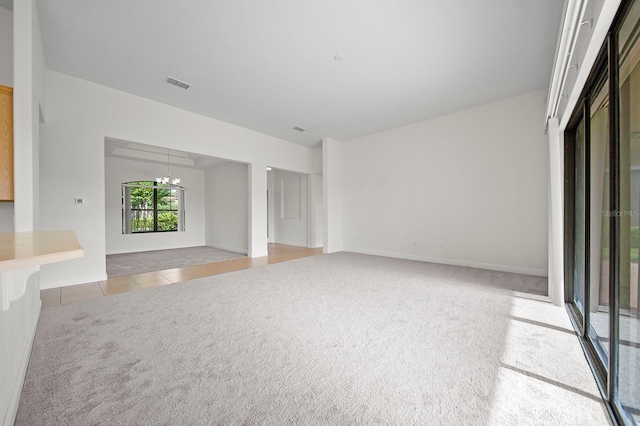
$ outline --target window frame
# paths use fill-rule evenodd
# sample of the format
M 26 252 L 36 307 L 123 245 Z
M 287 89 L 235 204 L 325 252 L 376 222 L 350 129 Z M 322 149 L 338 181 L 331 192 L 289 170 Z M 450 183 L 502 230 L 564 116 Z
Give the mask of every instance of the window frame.
M 619 59 L 618 34 L 634 2 L 628 1 L 622 3 L 611 26 L 578 100 L 564 133 L 564 256 L 565 306 L 606 405 L 614 424 L 634 424 L 622 406 L 618 393 L 619 350 L 620 268 L 620 240 L 621 224 L 619 215 L 609 215 L 609 245 L 610 249 L 609 292 L 609 356 L 607 366 L 603 365 L 588 331 L 591 299 L 589 294 L 590 288 L 590 274 L 586 272 L 584 280 L 585 297 L 584 316 L 573 300 L 574 295 L 575 215 L 574 207 L 576 190 L 575 179 L 577 166 L 574 143 L 577 128 L 583 120 L 585 124 L 585 140 L 587 177 L 589 176 L 590 160 L 590 144 L 591 138 L 589 133 L 590 101 L 602 78 L 608 78 L 609 90 L 609 146 L 610 172 L 609 191 L 610 197 L 608 207 L 609 211 L 619 211 L 621 206 L 620 191 L 620 169 L 621 165 L 620 150 Z M 585 219 L 585 269 L 589 272 L 590 236 L 590 221 Z M 591 179 L 587 178 L 585 182 L 586 200 L 591 192 Z M 589 219 L 589 204 L 585 206 L 586 219 Z
M 122 223 L 122 235 L 135 234 L 143 234 L 173 232 L 181 232 L 185 231 L 185 196 L 186 188 L 177 185 L 167 184 L 161 184 L 155 181 L 142 180 L 136 181 L 125 182 L 121 184 L 121 201 Z M 132 208 L 128 189 L 133 187 L 153 189 L 153 204 L 151 208 L 145 209 Z M 136 231 L 132 231 L 133 211 L 143 211 L 152 212 L 153 220 L 153 230 Z M 158 190 L 163 189 L 173 191 L 177 191 L 177 209 L 162 209 L 158 207 Z M 158 215 L 165 212 L 174 212 L 178 219 L 176 229 L 158 229 Z

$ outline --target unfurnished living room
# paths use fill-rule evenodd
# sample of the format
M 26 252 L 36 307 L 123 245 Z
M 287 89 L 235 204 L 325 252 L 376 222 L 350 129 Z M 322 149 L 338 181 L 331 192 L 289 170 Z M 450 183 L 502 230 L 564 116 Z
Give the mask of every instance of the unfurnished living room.
M 638 319 L 640 223 L 640 0 L 321 0 L 299 1 L 215 0 L 0 0 L 0 420 L 3 425 L 206 425 L 360 424 L 417 425 L 640 425 L 640 323 Z

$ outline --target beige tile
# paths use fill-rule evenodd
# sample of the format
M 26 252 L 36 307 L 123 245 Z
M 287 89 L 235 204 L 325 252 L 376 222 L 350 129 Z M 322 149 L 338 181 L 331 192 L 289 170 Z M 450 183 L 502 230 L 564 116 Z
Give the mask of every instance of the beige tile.
M 235 270 L 235 266 L 232 264 L 225 262 L 218 262 L 220 263 L 216 265 L 203 272 L 205 272 L 209 274 L 210 275 L 214 275 L 227 272 L 234 270 Z
M 49 307 L 53 306 L 60 305 L 60 297 L 56 298 L 54 298 L 42 299 L 42 307 Z
M 88 291 L 73 294 L 69 294 L 65 295 L 63 292 L 61 299 L 61 303 L 64 304 L 71 303 L 79 301 L 91 299 L 99 297 L 104 297 L 103 293 L 98 286 L 98 290 Z
M 284 262 L 293 259 L 292 257 L 278 256 L 270 256 L 268 260 L 268 264 L 272 264 Z
M 250 258 L 245 258 L 234 259 L 229 261 L 228 264 L 246 267 L 250 267 L 252 263 L 252 259 Z
M 166 279 L 172 283 L 178 283 L 194 279 L 200 278 L 211 275 L 210 273 L 185 272 L 185 273 L 178 274 L 173 276 L 166 276 L 165 279 Z
M 156 273 L 164 276 L 166 274 L 173 274 L 182 272 L 185 269 L 183 268 L 173 268 L 171 269 L 164 270 L 158 271 L 156 271 Z
M 204 277 L 214 275 L 216 274 L 210 271 L 186 271 L 180 274 L 180 279 L 176 281 L 172 281 L 175 282 L 181 282 Z
M 107 283 L 110 287 L 114 287 L 129 286 L 135 284 L 135 282 L 128 276 L 122 276 L 118 277 L 109 278 L 105 281 L 101 282 L 100 285 L 102 286 Z
M 157 281 L 159 279 L 157 278 L 162 278 L 162 276 L 155 272 L 150 272 L 146 273 L 131 275 L 127 276 L 136 283 L 139 284 L 141 283 Z
M 263 266 L 268 264 L 268 256 L 266 256 L 262 257 L 249 259 L 252 267 L 259 266 Z
M 140 288 L 137 284 L 133 284 L 128 286 L 119 285 L 121 286 L 110 286 L 106 284 L 102 285 L 101 286 L 104 295 L 110 295 L 139 290 Z
M 84 293 L 88 293 L 98 291 L 102 293 L 99 283 L 92 283 L 63 287 L 61 289 L 61 294 L 63 298 L 66 295 L 72 295 Z
M 40 291 L 40 295 L 41 299 L 60 299 L 61 292 L 60 288 L 52 288 L 54 289 L 50 289 L 42 290 Z
M 294 259 L 321 254 L 322 248 L 313 249 L 277 244 L 268 244 L 268 256 L 257 258 L 250 258 L 246 257 L 219 262 L 168 269 L 159 271 L 111 278 L 99 285 L 106 294 L 113 294 L 132 290 L 138 287 L 145 288 L 191 280 L 249 268 L 262 266 L 273 263 L 278 263 Z
M 163 277 L 173 282 L 177 282 L 214 275 L 225 272 L 241 268 L 232 260 L 228 261 L 225 261 L 199 265 L 193 265 L 182 268 L 177 268 L 170 270 L 159 272 Z
M 249 262 L 236 262 L 238 263 L 233 263 L 229 265 L 229 267 L 223 272 L 229 272 L 241 270 L 248 269 L 252 267 L 252 264 Z
M 104 281 L 99 284 L 103 292 L 107 291 L 111 291 L 121 289 L 125 289 L 133 287 L 137 287 L 136 283 L 130 280 L 128 281 L 120 281 L 116 282 Z
M 162 277 L 171 282 L 172 283 L 177 283 L 185 281 L 189 279 L 188 277 L 187 279 L 187 274 L 183 272 L 177 272 L 173 273 L 163 273 Z
M 147 288 L 159 286 L 172 284 L 173 283 L 169 280 L 165 278 L 158 276 L 155 280 L 150 280 L 143 282 L 137 284 L 141 288 Z
M 190 273 L 205 273 L 205 274 L 212 271 L 213 270 L 221 264 L 227 263 L 225 262 L 218 262 L 216 263 L 207 264 L 199 265 L 194 265 L 183 268 L 183 272 Z
M 121 293 L 128 290 L 132 289 L 136 289 L 140 288 L 137 284 L 133 282 L 130 284 L 119 284 L 115 285 L 104 282 L 100 284 L 100 288 L 105 295 L 110 294 Z

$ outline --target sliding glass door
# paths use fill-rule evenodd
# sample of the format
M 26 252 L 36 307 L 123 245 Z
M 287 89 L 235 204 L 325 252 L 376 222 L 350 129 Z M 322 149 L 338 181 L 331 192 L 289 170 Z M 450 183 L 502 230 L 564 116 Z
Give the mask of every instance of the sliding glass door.
M 639 281 L 638 264 L 638 253 L 640 246 L 640 64 L 640 49 L 638 24 L 640 16 L 640 2 L 636 2 L 630 10 L 619 31 L 618 44 L 619 68 L 620 128 L 620 199 L 621 209 L 629 213 L 621 217 L 620 226 L 620 272 L 618 292 L 618 308 L 615 313 L 619 329 L 619 337 L 616 342 L 619 363 L 617 390 L 619 397 L 619 408 L 634 419 L 636 423 L 640 423 L 640 325 L 638 319 L 638 285 Z
M 608 93 L 609 81 L 604 73 L 589 95 L 586 107 L 589 118 L 589 146 L 590 160 L 589 164 L 590 186 L 590 251 L 589 255 L 590 274 L 588 282 L 589 288 L 589 311 L 587 317 L 587 336 L 596 352 L 602 369 L 607 370 L 609 352 L 608 348 L 610 323 L 609 318 L 610 254 L 610 234 L 611 200 L 609 196 L 611 163 L 609 137 L 609 98 Z
M 586 166 L 587 156 L 587 148 L 585 140 L 585 130 L 584 119 L 577 126 L 575 133 L 574 145 L 575 147 L 575 194 L 574 217 L 575 224 L 574 231 L 574 240 L 575 248 L 574 252 L 573 291 L 573 300 L 581 324 L 585 314 L 584 307 L 585 306 L 587 257 L 586 252 L 587 231 L 586 227 L 587 217 L 587 195 L 586 174 L 588 170 Z
M 565 133 L 565 240 L 567 252 L 565 258 L 566 301 L 569 312 L 601 391 L 613 418 L 621 424 L 640 424 L 640 323 L 638 319 L 639 294 L 640 204 L 640 0 L 624 2 L 601 51 Z

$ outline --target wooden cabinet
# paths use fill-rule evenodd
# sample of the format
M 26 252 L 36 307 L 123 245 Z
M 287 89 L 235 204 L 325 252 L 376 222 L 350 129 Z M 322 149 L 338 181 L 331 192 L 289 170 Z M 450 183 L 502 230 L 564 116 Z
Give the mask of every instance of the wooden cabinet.
M 14 201 L 14 148 L 13 125 L 13 88 L 0 85 L 0 201 Z

